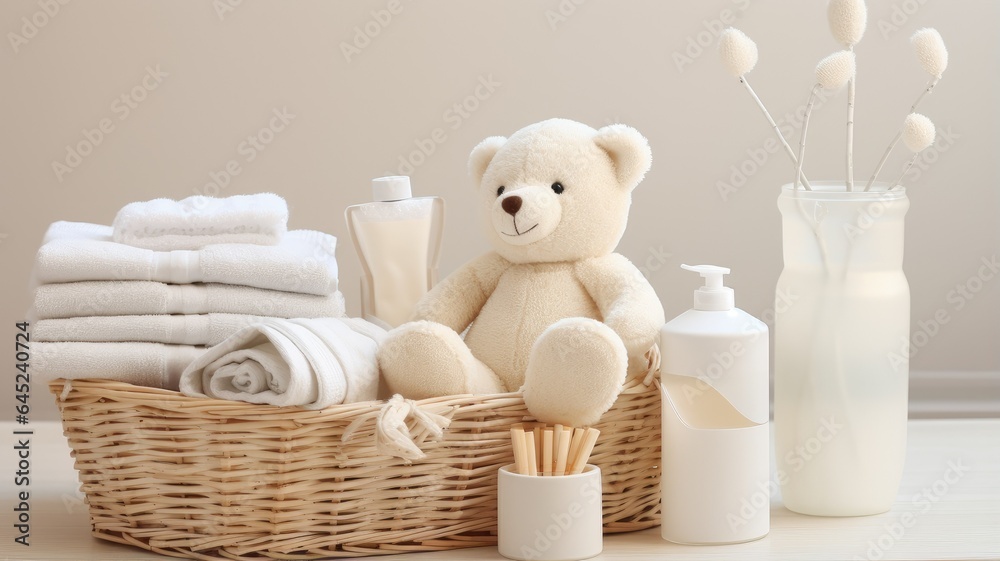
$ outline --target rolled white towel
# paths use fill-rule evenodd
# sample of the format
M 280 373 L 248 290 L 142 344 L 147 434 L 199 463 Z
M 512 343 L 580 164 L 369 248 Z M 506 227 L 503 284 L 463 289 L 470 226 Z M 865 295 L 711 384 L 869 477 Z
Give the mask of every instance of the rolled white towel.
M 276 245 L 287 232 L 288 208 L 284 198 L 271 193 L 221 197 L 193 196 L 178 201 L 162 198 L 144 202 L 135 202 L 124 206 L 117 214 L 113 223 L 113 241 L 141 248 L 163 251 L 199 249 L 208 245 L 223 243 L 239 243 L 263 245 Z
M 57 222 L 51 225 L 37 254 L 33 278 L 35 283 L 42 284 L 102 280 L 141 280 L 183 284 L 202 282 L 229 284 L 308 294 L 325 295 L 335 292 L 338 286 L 338 269 L 335 255 L 336 237 L 319 232 L 304 230 L 289 231 L 278 245 L 269 246 L 245 244 L 213 244 L 197 250 L 155 251 L 112 242 L 112 227 L 85 223 Z
M 359 318 L 324 318 L 320 319 L 267 319 L 243 328 L 193 361 L 181 376 L 180 391 L 186 395 L 282 406 L 298 406 L 308 409 L 321 409 L 335 404 L 372 400 L 376 398 L 379 376 L 376 352 L 385 330 Z
M 205 351 L 205 347 L 151 343 L 112 342 L 104 343 L 81 342 L 40 342 L 31 344 L 31 371 L 35 378 L 44 382 L 60 378 L 70 379 L 93 378 L 109 379 L 144 386 L 177 390 L 179 378 L 185 367 Z
M 217 283 L 177 285 L 151 281 L 84 281 L 41 285 L 35 289 L 31 316 L 34 320 L 88 316 L 105 316 L 226 313 L 273 317 L 341 317 L 346 313 L 343 295 L 339 291 L 326 295 L 304 294 Z
M 240 329 L 265 318 L 259 316 L 232 314 L 202 314 L 198 315 L 150 315 L 98 316 L 40 320 L 33 325 L 32 337 L 40 342 L 148 342 L 189 345 L 216 345 Z

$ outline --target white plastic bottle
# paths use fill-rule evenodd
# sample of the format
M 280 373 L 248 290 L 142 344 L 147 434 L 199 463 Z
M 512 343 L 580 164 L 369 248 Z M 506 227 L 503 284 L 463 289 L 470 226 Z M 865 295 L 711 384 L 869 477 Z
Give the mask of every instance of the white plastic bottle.
M 694 308 L 666 323 L 661 330 L 661 385 L 663 393 L 661 537 L 679 544 L 719 544 L 738 543 L 759 539 L 769 532 L 770 491 L 775 487 L 769 480 L 768 328 L 764 323 L 734 306 L 734 290 L 723 285 L 723 277 L 730 269 L 708 265 L 681 267 L 705 277 L 705 285 L 694 292 Z
M 360 260 L 363 272 L 361 282 L 362 314 L 365 319 L 389 328 L 398 326 L 408 320 L 417 302 L 436 282 L 444 219 L 444 200 L 438 197 L 413 198 L 408 176 L 390 176 L 373 179 L 372 186 L 374 202 L 350 206 L 345 212 L 349 232 Z

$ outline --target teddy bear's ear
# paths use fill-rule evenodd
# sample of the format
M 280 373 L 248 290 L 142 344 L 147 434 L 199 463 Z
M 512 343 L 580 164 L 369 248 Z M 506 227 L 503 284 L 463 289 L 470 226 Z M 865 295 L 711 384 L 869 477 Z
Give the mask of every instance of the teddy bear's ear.
M 476 146 L 471 153 L 468 164 L 469 172 L 473 177 L 477 186 L 479 186 L 488 166 L 500 148 L 506 142 L 506 138 L 501 136 L 493 136 L 485 139 Z
M 651 151 L 646 138 L 634 128 L 621 124 L 617 124 L 604 127 L 598 130 L 594 140 L 597 145 L 608 153 L 615 167 L 615 172 L 620 186 L 629 190 L 634 189 L 643 178 L 651 166 Z

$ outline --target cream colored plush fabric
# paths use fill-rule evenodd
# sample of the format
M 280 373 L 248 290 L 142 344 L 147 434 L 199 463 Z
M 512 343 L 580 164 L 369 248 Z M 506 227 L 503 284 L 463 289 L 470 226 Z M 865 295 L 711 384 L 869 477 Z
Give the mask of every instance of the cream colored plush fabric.
M 597 130 L 569 120 L 552 119 L 523 128 L 510 138 L 490 137 L 472 151 L 469 166 L 479 193 L 479 214 L 494 251 L 466 264 L 431 290 L 418 305 L 412 321 L 391 331 L 379 351 L 379 361 L 389 389 L 412 399 L 451 394 L 514 391 L 522 388 L 530 412 L 542 420 L 576 426 L 592 425 L 614 403 L 628 370 L 638 371 L 646 367 L 645 355 L 664 321 L 663 309 L 653 289 L 634 265 L 614 251 L 625 229 L 633 190 L 649 169 L 651 157 L 647 141 L 635 129 L 619 124 Z

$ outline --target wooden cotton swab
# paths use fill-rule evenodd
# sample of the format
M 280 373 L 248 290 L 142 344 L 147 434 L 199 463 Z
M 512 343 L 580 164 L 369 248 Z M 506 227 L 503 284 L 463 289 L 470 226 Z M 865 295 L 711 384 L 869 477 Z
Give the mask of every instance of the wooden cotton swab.
M 522 460 L 518 443 L 517 433 L 518 429 L 515 427 L 511 427 L 510 430 L 512 449 L 514 460 L 514 471 L 520 475 L 522 472 Z
M 557 476 L 561 476 L 566 474 L 566 470 L 569 448 L 571 441 L 571 429 L 566 429 L 559 431 L 560 435 L 558 441 L 559 443 L 557 448 L 555 474 Z
M 542 443 L 542 429 L 543 425 L 536 425 L 533 430 L 534 436 L 534 441 L 535 449 L 534 456 L 536 460 L 536 475 L 542 471 L 540 464 L 542 457 L 541 449 Z
M 515 467 L 518 474 L 524 475 L 528 473 L 528 469 L 526 465 L 526 457 L 525 434 L 523 428 L 517 427 L 511 429 L 512 443 L 515 461 Z
M 559 424 L 555 424 L 553 431 L 553 465 L 552 469 L 553 475 L 558 475 L 556 472 L 556 465 L 558 461 L 558 452 L 560 445 L 560 440 L 562 435 L 563 425 Z
M 584 438 L 586 432 L 585 429 L 577 428 L 574 429 L 568 454 L 567 469 L 567 473 L 572 473 L 574 462 L 581 446 L 583 444 Z
M 530 476 L 538 476 L 537 467 L 536 451 L 535 434 L 533 431 L 527 431 L 525 434 L 526 445 L 525 446 L 527 455 L 526 459 L 527 469 L 527 474 Z
M 588 428 L 586 434 L 586 438 L 573 464 L 573 469 L 572 474 L 578 474 L 582 472 L 587 463 L 595 445 L 600 432 L 599 430 L 592 428 Z
M 577 473 L 576 469 L 580 461 L 580 453 L 585 443 L 586 439 L 587 429 L 583 428 L 576 429 L 579 440 L 574 448 L 571 452 L 569 458 L 569 464 L 567 467 L 568 474 Z
M 548 428 L 543 430 L 542 461 L 542 476 L 551 476 L 552 474 L 553 430 Z

